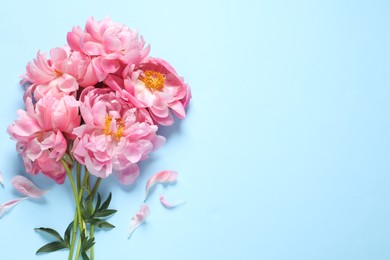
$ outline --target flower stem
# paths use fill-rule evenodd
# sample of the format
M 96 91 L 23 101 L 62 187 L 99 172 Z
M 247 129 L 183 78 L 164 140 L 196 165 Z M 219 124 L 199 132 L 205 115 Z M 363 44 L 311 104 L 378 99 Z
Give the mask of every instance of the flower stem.
M 80 234 L 84 231 L 85 227 L 85 224 L 82 218 L 82 216 L 80 206 L 80 202 L 82 191 L 82 187 L 85 183 L 84 184 L 84 179 L 86 182 L 86 179 L 84 175 L 83 185 L 81 186 L 79 191 L 77 191 L 75 183 L 72 175 L 72 171 L 64 160 L 60 160 L 65 169 L 67 173 L 72 189 L 74 198 L 76 205 L 76 216 L 74 220 L 76 222 L 78 222 L 79 226 Z M 80 245 L 81 241 L 79 237 L 79 239 L 78 246 L 76 252 L 76 259 L 79 259 L 80 249 Z
M 81 176 L 80 178 L 81 174 L 81 165 L 78 163 L 76 163 L 77 173 L 77 190 L 80 190 L 81 184 Z
M 95 225 L 91 225 L 90 230 L 90 236 L 91 238 L 94 237 L 94 233 Z M 94 260 L 94 247 L 93 245 L 90 249 L 90 252 L 91 260 Z
M 100 178 L 99 177 L 96 181 L 92 190 L 90 193 L 91 199 L 90 209 L 93 210 L 93 207 L 92 202 L 94 198 L 98 188 L 100 184 L 102 179 Z M 90 237 L 93 238 L 94 236 L 95 225 L 91 224 L 90 231 Z M 93 245 L 90 249 L 90 252 L 91 260 L 94 260 L 94 247 Z M 90 182 L 89 184 L 88 191 L 90 191 Z
M 74 250 L 75 240 L 76 242 L 77 228 L 77 212 L 75 212 L 75 214 L 73 224 L 73 228 L 72 235 L 71 244 L 68 260 L 72 260 Z
M 78 260 L 80 256 L 80 253 L 81 249 L 80 251 L 81 247 L 81 238 L 79 238 L 76 252 L 76 256 L 75 260 Z
M 97 179 L 91 193 L 91 196 L 94 197 L 100 184 L 102 180 L 103 179 L 99 177 L 98 179 L 97 177 Z
M 81 203 L 82 199 L 82 197 L 86 184 L 89 179 L 89 173 L 85 171 L 84 176 L 82 182 L 81 181 L 81 174 L 78 176 L 79 180 L 79 182 L 81 182 L 80 188 L 78 190 L 78 203 Z M 82 244 L 81 237 L 79 239 L 76 251 L 76 258 L 74 259 L 78 260 L 80 256 L 81 244 Z M 87 228 L 86 225 L 84 221 L 82 221 L 82 227 L 80 226 L 80 237 L 83 231 L 84 233 Z

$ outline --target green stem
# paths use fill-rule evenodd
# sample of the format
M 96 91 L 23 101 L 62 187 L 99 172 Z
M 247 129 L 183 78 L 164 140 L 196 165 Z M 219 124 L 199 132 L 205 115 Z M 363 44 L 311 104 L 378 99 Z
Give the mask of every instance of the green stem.
M 81 202 L 82 197 L 84 189 L 85 189 L 87 181 L 88 181 L 89 177 L 89 173 L 87 172 L 85 172 L 81 186 L 79 190 L 78 197 L 78 201 Z
M 78 195 L 75 184 L 73 178 L 72 173 L 67 164 L 65 161 L 61 160 L 61 161 L 63 165 L 66 170 L 67 174 L 71 184 L 74 197 L 76 204 L 76 210 L 78 218 L 79 224 L 80 229 L 81 229 L 83 225 L 82 224 L 82 218 L 79 200 L 77 195 Z
M 93 212 L 93 202 L 94 196 L 92 195 L 91 197 L 91 178 L 88 178 L 88 184 L 87 188 L 90 199 L 88 205 L 88 210 L 92 212 Z M 93 236 L 92 230 L 94 229 L 94 225 L 92 223 L 90 226 L 90 238 L 94 237 Z M 91 260 L 93 260 L 94 259 L 93 246 L 90 249 L 90 254 Z M 88 172 L 86 168 L 85 170 L 87 172 Z
M 75 260 L 79 260 L 81 248 L 81 238 L 79 238 L 76 252 L 76 256 Z
M 72 235 L 71 244 L 68 260 L 72 260 L 74 250 L 75 240 L 76 242 L 77 228 L 77 212 L 75 212 L 75 214 L 73 224 L 73 228 Z
M 93 206 L 92 203 L 94 199 L 95 195 L 100 184 L 102 179 L 100 178 L 99 177 L 96 181 L 92 190 L 92 192 L 90 192 L 91 199 L 90 208 L 91 212 L 93 210 Z M 90 230 L 90 238 L 93 238 L 94 236 L 95 225 L 91 225 Z M 94 247 L 93 245 L 90 249 L 90 252 L 91 260 L 94 260 Z M 89 184 L 88 191 L 90 191 L 90 181 Z
M 78 218 L 77 211 L 76 211 L 74 216 L 73 227 L 72 235 L 70 252 L 69 255 L 68 260 L 72 260 L 73 256 L 76 239 L 77 231 L 77 226 Z M 79 192 L 81 185 L 81 180 L 80 182 L 81 176 L 81 168 L 79 163 L 76 163 L 76 167 L 77 185 L 77 189 Z
M 94 237 L 94 233 L 95 225 L 91 225 L 90 230 L 90 236 L 91 238 Z M 91 255 L 91 260 L 94 260 L 94 247 L 93 245 L 90 249 L 90 254 L 91 252 L 90 257 Z
M 78 176 L 79 180 L 81 183 L 80 187 L 78 191 L 78 203 L 81 203 L 84 190 L 86 186 L 86 184 L 89 179 L 89 173 L 85 171 L 84 176 L 82 182 L 81 181 L 81 174 Z M 79 239 L 76 251 L 76 258 L 74 259 L 78 260 L 80 256 L 81 248 L 81 239 L 79 236 Z M 87 228 L 86 224 L 83 220 L 82 223 L 80 227 L 80 235 L 81 237 L 81 233 L 85 231 Z
M 96 181 L 92 191 L 91 193 L 92 195 L 90 196 L 94 197 L 100 184 L 102 180 L 103 179 L 99 177 Z
M 61 162 L 64 167 L 66 171 L 71 184 L 72 189 L 74 198 L 76 205 L 76 217 L 73 221 L 78 222 L 79 226 L 80 234 L 82 233 L 85 227 L 85 224 L 82 218 L 82 216 L 80 206 L 80 198 L 81 200 L 80 192 L 82 195 L 81 188 L 78 192 L 73 178 L 71 168 L 70 170 L 67 164 L 64 160 L 61 160 Z M 80 249 L 80 248 L 79 244 L 76 253 L 76 259 L 79 259 Z M 79 238 L 79 243 L 81 243 L 80 239 Z
M 78 163 L 76 163 L 77 173 L 77 189 L 79 192 L 81 185 L 81 181 L 80 183 L 81 177 L 80 177 L 81 175 L 81 165 Z

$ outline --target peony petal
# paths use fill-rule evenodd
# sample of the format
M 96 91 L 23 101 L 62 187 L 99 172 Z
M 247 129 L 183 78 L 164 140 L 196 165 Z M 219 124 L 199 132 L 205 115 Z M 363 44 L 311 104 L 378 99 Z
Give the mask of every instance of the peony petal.
M 167 208 L 173 208 L 181 205 L 185 203 L 185 201 L 181 200 L 176 201 L 171 203 L 167 202 L 165 198 L 161 193 L 160 195 L 160 201 L 163 206 Z
M 130 239 L 130 237 L 135 230 L 142 224 L 149 215 L 150 213 L 149 207 L 145 204 L 144 204 L 142 205 L 141 205 L 139 210 L 133 217 L 130 223 L 130 228 L 128 236 Z
M 26 197 L 22 197 L 24 198 L 19 198 L 8 201 L 0 205 L 0 218 L 9 210 L 15 206 L 22 201 L 28 198 Z
M 0 183 L 4 188 L 4 178 L 2 173 L 0 170 Z
M 42 190 L 37 187 L 37 186 L 24 176 L 19 175 L 14 177 L 11 181 L 12 184 L 16 190 L 17 190 L 21 193 L 29 197 L 35 198 L 39 198 L 43 196 L 47 191 Z
M 139 168 L 137 164 L 131 164 L 130 166 L 122 170 L 116 170 L 115 173 L 121 183 L 127 185 L 133 184 L 135 182 L 139 175 Z
M 181 102 L 177 101 L 176 101 L 172 103 L 171 102 L 170 107 L 176 115 L 177 116 L 181 119 L 184 119 L 186 116 L 186 114 L 183 106 Z
M 150 177 L 146 184 L 146 190 L 144 202 L 147 198 L 150 190 L 155 184 L 160 183 L 171 183 L 176 181 L 177 177 L 177 173 L 178 172 L 165 170 L 157 173 Z

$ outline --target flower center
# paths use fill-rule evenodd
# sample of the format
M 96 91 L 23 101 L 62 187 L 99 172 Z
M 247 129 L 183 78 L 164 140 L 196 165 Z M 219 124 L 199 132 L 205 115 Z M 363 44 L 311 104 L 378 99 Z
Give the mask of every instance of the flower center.
M 59 77 L 63 75 L 64 74 L 57 70 L 54 70 L 54 73 L 56 77 Z
M 164 87 L 165 83 L 165 79 L 166 79 L 165 75 L 159 72 L 154 71 L 150 70 L 146 70 L 144 73 L 144 76 L 141 76 L 140 79 L 145 85 L 149 90 L 162 91 Z
M 113 128 L 112 121 L 113 120 L 112 116 L 106 116 L 105 120 L 105 124 L 103 132 L 106 136 L 112 136 L 115 140 L 119 141 L 120 139 L 123 135 L 124 128 L 125 126 L 121 119 L 117 119 L 115 123 L 116 123 L 115 128 L 114 126 Z M 114 128 L 114 130 L 112 129 Z
M 123 133 L 125 125 L 124 124 L 120 118 L 117 122 L 117 128 L 115 134 L 115 139 L 118 140 L 123 136 Z

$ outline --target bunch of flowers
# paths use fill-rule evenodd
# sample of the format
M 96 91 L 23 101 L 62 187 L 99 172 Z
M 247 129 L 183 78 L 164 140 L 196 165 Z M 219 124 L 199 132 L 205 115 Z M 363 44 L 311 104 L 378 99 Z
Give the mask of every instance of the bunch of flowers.
M 148 158 L 149 154 L 157 149 L 165 142 L 165 138 L 157 134 L 158 125 L 168 126 L 174 123 L 172 113 L 181 119 L 186 117 L 185 109 L 191 98 L 190 88 L 176 72 L 169 63 L 161 59 L 148 56 L 150 48 L 138 33 L 121 24 L 113 22 L 109 18 L 99 21 L 89 18 L 84 29 L 75 26 L 67 35 L 67 46 L 50 49 L 50 57 L 39 52 L 34 60 L 27 65 L 26 72 L 23 76 L 23 83 L 26 87 L 24 98 L 26 110 L 17 110 L 18 118 L 7 130 L 11 138 L 17 141 L 17 151 L 21 154 L 26 171 L 33 175 L 41 173 L 61 184 L 68 178 L 72 186 L 76 207 L 75 216 L 62 238 L 41 248 L 38 252 L 48 252 L 63 248 L 70 248 L 69 259 L 83 257 L 83 259 L 93 258 L 94 228 L 113 228 L 105 219 L 116 211 L 108 208 L 111 198 L 111 193 L 103 203 L 97 191 L 101 180 L 114 173 L 122 184 L 133 184 L 139 175 L 139 168 L 137 163 Z M 175 176 L 174 172 L 165 171 L 154 177 L 149 185 L 165 180 L 169 181 Z M 143 206 L 134 219 L 136 225 L 149 210 Z M 48 228 L 38 229 L 59 237 L 57 232 Z

